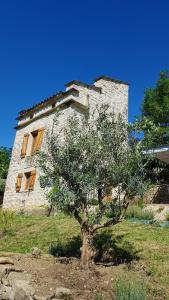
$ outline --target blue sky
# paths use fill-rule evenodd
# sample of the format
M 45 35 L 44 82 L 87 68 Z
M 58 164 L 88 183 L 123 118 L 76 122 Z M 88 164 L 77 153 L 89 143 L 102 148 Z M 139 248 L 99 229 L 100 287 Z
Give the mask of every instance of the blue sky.
M 111 0 L 87 0 L 83 1 L 69 0 L 31 0 L 27 1 L 13 0 L 0 1 L 0 125 L 0 144 L 8 147 L 12 145 L 15 133 L 13 128 L 16 124 L 15 118 L 19 111 L 51 95 L 57 91 L 64 89 L 64 83 L 76 79 L 91 83 L 94 78 L 103 74 L 130 82 L 129 105 L 129 120 L 133 119 L 139 112 L 145 88 L 154 85 L 161 69 L 169 69 L 169 0 L 144 0 L 140 1 L 126 0 L 117 1 Z

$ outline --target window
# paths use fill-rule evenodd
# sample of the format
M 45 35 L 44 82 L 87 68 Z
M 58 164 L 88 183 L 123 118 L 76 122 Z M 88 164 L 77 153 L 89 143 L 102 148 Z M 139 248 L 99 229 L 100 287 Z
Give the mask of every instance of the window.
M 40 150 L 43 138 L 44 128 L 42 128 L 37 130 L 33 132 L 32 131 L 33 143 L 32 141 L 31 155 L 35 154 L 36 152 L 36 151 Z
M 27 133 L 25 134 L 24 135 L 22 144 L 21 153 L 21 158 L 24 158 L 26 155 L 27 147 L 29 138 L 29 134 Z
M 34 190 L 34 186 L 36 177 L 36 172 L 35 170 L 30 172 L 25 173 L 26 182 L 25 183 L 25 190 L 27 191 Z
M 20 192 L 22 180 L 23 174 L 21 173 L 19 173 L 17 177 L 16 184 L 16 191 L 17 193 Z
M 38 134 L 38 130 L 33 132 L 32 133 L 33 141 L 32 142 L 31 155 L 33 155 L 36 151 L 36 147 Z

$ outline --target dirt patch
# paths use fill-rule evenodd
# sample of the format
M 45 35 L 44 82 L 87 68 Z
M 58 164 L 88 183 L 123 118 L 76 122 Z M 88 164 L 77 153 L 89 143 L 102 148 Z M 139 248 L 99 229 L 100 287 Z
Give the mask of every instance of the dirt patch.
M 73 295 L 77 300 L 88 299 L 94 300 L 99 299 L 103 299 L 110 300 L 115 299 L 114 295 L 113 286 L 113 267 L 96 266 L 91 270 L 87 271 L 82 270 L 79 263 L 79 259 L 71 259 L 69 263 L 64 263 L 56 262 L 56 258 L 45 256 L 38 258 L 34 258 L 29 255 L 15 255 L 13 256 L 15 267 L 23 270 L 27 273 L 31 275 L 31 280 L 30 284 L 36 289 L 36 294 L 40 296 L 45 296 L 53 294 L 57 287 L 63 287 L 67 288 L 71 290 Z

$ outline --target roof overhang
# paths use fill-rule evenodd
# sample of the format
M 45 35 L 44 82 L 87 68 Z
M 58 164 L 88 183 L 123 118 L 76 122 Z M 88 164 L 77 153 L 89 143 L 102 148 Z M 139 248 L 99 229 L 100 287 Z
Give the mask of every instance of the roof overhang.
M 34 118 L 27 121 L 21 123 L 16 126 L 15 129 L 19 129 L 24 127 L 33 122 L 37 120 L 45 117 L 53 113 L 57 113 L 55 112 L 59 109 L 64 109 L 72 105 L 76 107 L 82 111 L 84 112 L 88 110 L 88 106 L 85 105 L 77 101 L 75 98 L 72 97 L 65 99 L 63 102 L 55 106 L 57 107 L 53 108 L 52 108 L 46 111 L 46 112 L 39 115 L 35 117 Z
M 166 146 L 161 146 L 157 148 L 155 148 L 146 152 L 151 153 L 155 155 L 156 157 L 157 158 L 162 161 L 168 164 L 169 164 L 169 145 L 164 145 Z

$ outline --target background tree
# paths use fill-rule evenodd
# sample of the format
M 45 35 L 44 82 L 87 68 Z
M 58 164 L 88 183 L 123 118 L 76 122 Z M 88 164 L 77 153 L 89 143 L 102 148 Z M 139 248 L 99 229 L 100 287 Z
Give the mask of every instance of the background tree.
M 163 71 L 160 73 L 160 77 L 156 84 L 157 85 L 153 88 L 146 89 L 142 107 L 142 116 L 141 121 L 138 122 L 139 126 L 141 126 L 145 136 L 151 132 L 152 136 L 153 136 L 152 147 L 156 147 L 160 146 L 164 144 L 169 144 L 169 75 L 168 71 Z M 148 166 L 150 176 L 154 183 L 168 183 L 169 177 L 169 165 L 155 158 Z M 152 135 L 152 130 L 154 132 Z
M 137 143 L 133 142 L 128 145 L 128 133 L 134 131 L 123 120 L 122 116 L 116 116 L 110 111 L 108 106 L 103 106 L 95 111 L 90 118 L 88 114 L 83 118 L 79 119 L 76 115 L 72 116 L 68 121 L 67 126 L 59 130 L 59 112 L 54 121 L 52 134 L 48 138 L 47 147 L 46 151 L 39 154 L 38 162 L 42 171 L 43 176 L 40 177 L 41 186 L 48 190 L 49 201 L 60 210 L 75 217 L 80 224 L 83 241 L 81 255 L 81 264 L 88 267 L 93 258 L 93 251 L 92 244 L 93 238 L 97 230 L 114 225 L 123 220 L 130 199 L 137 194 L 142 194 L 145 188 L 148 183 L 146 175 L 146 166 L 152 157 L 142 153 L 143 147 L 143 142 Z M 93 206 L 93 197 L 94 201 L 97 205 Z M 116 192 L 112 193 L 113 187 Z M 90 197 L 93 191 L 94 196 Z
M 155 88 L 150 88 L 146 89 L 142 107 L 142 115 L 153 121 L 155 125 L 159 127 L 158 133 L 155 140 L 154 141 L 156 146 L 163 144 L 168 144 L 169 142 L 169 75 L 168 71 L 163 71 L 160 73 L 160 77 L 156 84 Z
M 159 130 L 159 126 L 154 123 L 151 118 L 150 118 L 143 116 L 138 119 L 131 125 L 131 129 L 135 129 L 134 130 L 130 132 L 132 133 L 129 137 L 129 143 L 131 144 L 132 142 L 136 143 L 140 143 L 141 142 L 143 149 L 144 147 L 144 152 L 149 150 L 155 148 L 159 142 L 163 137 L 162 138 L 163 133 Z M 169 179 L 169 165 L 166 163 L 158 159 L 157 159 L 154 154 L 154 158 L 150 160 L 146 167 L 146 171 L 147 177 L 151 182 L 153 184 L 159 184 L 168 183 Z
M 0 192 L 3 193 L 5 188 L 5 183 L 7 176 L 10 160 L 11 153 L 11 149 L 8 149 L 4 147 L 0 147 Z

